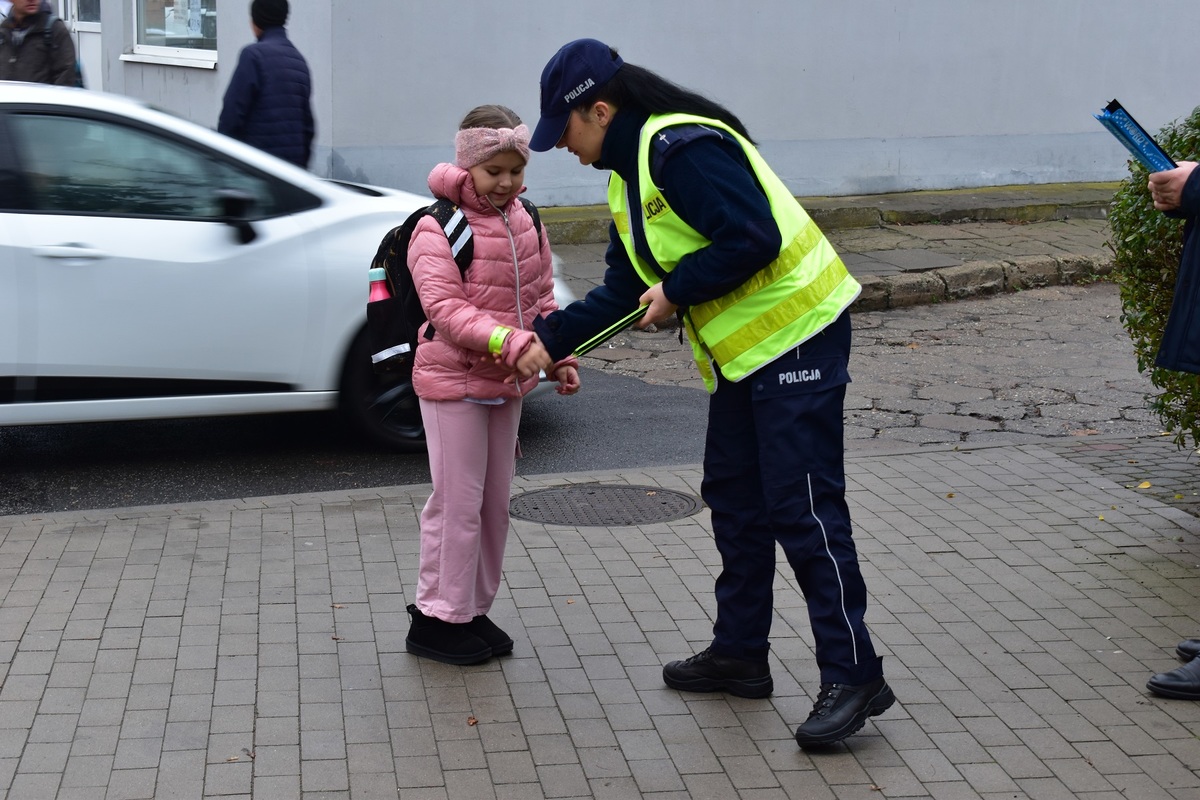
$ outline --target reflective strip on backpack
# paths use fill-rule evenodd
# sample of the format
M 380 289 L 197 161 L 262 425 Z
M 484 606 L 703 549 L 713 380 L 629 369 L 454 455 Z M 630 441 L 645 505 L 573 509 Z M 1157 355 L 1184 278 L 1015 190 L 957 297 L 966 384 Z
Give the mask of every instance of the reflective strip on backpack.
M 453 256 L 457 257 L 460 251 L 470 240 L 472 233 L 469 225 L 461 208 L 456 208 L 455 212 L 442 227 L 448 239 Z
M 407 343 L 403 343 L 380 351 L 371 355 L 371 359 L 373 364 L 379 363 L 394 356 L 403 355 L 409 352 L 413 348 Z

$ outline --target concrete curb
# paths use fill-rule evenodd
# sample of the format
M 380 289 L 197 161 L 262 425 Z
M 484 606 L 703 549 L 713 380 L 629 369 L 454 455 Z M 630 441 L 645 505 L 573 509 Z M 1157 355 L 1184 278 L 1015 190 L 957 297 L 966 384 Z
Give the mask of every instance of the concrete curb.
M 1042 256 L 1025 256 L 1006 261 L 975 261 L 956 266 L 919 272 L 880 276 L 861 276 L 862 293 L 851 307 L 852 312 L 877 311 L 957 300 L 1056 285 L 1082 284 L 1108 279 L 1113 270 L 1113 260 L 1076 255 L 1057 258 Z
M 964 222 L 1038 222 L 1069 219 L 1105 219 L 1117 183 L 1082 183 L 988 187 L 972 189 L 923 191 L 862 196 L 796 198 L 824 230 L 893 224 L 906 225 Z
M 800 197 L 796 198 L 823 230 L 876 227 L 891 224 L 906 225 L 980 221 L 1035 222 L 1069 219 L 1104 219 L 1118 183 L 1081 183 L 987 187 L 974 189 L 921 191 L 875 195 Z M 554 244 L 591 244 L 607 242 L 610 217 L 606 205 L 541 208 L 541 217 Z
M 1029 223 L 1076 219 L 1105 219 L 1118 183 L 1078 183 L 987 187 L 970 189 L 922 191 L 876 195 L 796 198 L 823 230 L 976 222 Z M 1059 257 L 1029 256 L 1007 260 L 971 261 L 958 266 L 895 274 L 860 276 L 863 292 L 851 311 L 873 311 L 942 302 L 1054 285 L 1075 284 L 1107 279 L 1113 271 L 1112 258 L 1089 255 L 1068 255 Z M 541 213 L 552 243 L 576 245 L 607 242 L 610 219 L 606 206 L 544 208 Z

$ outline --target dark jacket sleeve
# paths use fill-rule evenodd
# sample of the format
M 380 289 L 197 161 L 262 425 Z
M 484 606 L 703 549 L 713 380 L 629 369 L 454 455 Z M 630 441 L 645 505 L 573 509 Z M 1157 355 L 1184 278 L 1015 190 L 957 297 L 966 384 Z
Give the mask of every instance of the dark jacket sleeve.
M 53 44 L 50 68 L 50 82 L 55 85 L 68 86 L 74 86 L 76 82 L 76 71 L 77 57 L 73 41 L 69 30 L 64 22 L 60 19 L 55 21 L 51 34 Z
M 217 128 L 218 132 L 238 139 L 242 136 L 247 117 L 257 98 L 260 88 L 260 68 L 252 45 L 242 49 L 236 68 L 225 93 Z
M 626 252 L 616 233 L 615 224 L 609 223 L 610 240 L 605 259 L 607 267 L 602 284 L 589 291 L 585 297 L 543 318 L 535 318 L 534 329 L 552 358 L 557 362 L 569 355 L 581 344 L 619 321 L 638 307 L 640 298 L 647 288 L 629 260 Z
M 1190 173 L 1180 197 L 1179 216 L 1191 218 L 1200 216 L 1200 165 Z
M 658 166 L 660 188 L 666 201 L 682 220 L 710 241 L 709 245 L 683 257 L 664 281 L 663 290 L 670 301 L 684 308 L 724 296 L 774 260 L 780 250 L 781 236 L 766 196 L 759 186 L 742 149 L 732 138 L 708 136 L 685 142 L 666 152 Z
M 303 142 L 303 160 L 302 164 L 306 166 L 311 162 L 312 152 L 312 144 L 315 137 L 315 122 L 313 113 L 311 103 L 305 103 L 302 110 L 304 131 L 302 140 Z

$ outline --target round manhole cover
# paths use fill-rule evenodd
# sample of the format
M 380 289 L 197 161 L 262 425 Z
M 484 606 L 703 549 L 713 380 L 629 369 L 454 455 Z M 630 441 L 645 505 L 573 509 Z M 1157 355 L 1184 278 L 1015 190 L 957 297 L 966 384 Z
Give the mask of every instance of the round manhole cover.
M 690 516 L 701 508 L 701 501 L 694 496 L 656 487 L 594 484 L 578 484 L 531 491 L 513 497 L 510 503 L 510 514 L 515 517 L 540 523 L 573 526 L 627 526 L 675 520 Z

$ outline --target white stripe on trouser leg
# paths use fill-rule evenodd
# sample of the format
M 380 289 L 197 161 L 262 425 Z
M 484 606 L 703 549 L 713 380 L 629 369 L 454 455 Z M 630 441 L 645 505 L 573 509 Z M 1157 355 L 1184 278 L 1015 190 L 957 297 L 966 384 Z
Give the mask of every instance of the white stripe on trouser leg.
M 857 649 L 857 638 L 845 608 L 844 595 L 844 585 L 840 573 L 840 568 L 830 549 L 825 526 L 815 511 L 815 505 L 811 480 L 811 473 L 806 473 L 806 478 L 810 501 L 810 510 L 821 530 L 826 551 L 833 564 L 839 587 L 839 600 L 843 616 L 851 638 L 854 664 L 858 666 Z

